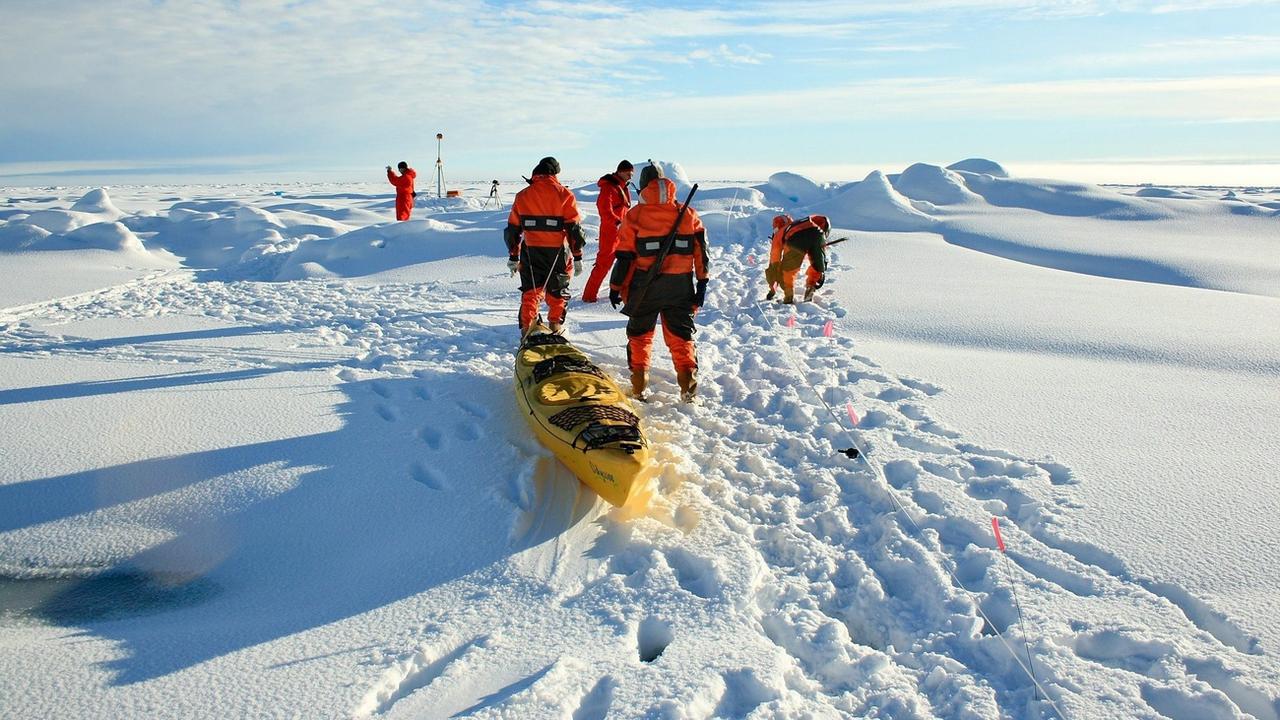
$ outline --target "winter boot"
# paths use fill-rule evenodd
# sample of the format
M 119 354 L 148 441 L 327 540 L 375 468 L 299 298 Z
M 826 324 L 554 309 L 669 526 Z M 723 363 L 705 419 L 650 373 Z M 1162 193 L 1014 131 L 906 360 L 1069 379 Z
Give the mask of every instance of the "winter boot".
M 647 400 L 646 393 L 648 381 L 648 375 L 647 370 L 640 370 L 632 369 L 631 375 L 632 396 L 641 401 Z
M 811 286 L 807 286 L 804 294 L 803 299 L 806 302 L 811 302 L 817 287 Z
M 776 293 L 776 289 L 770 289 L 766 295 L 765 298 L 766 301 L 775 299 Z
M 681 392 L 681 400 L 684 402 L 693 402 L 696 396 L 698 384 L 697 379 L 696 369 L 691 370 L 683 370 L 677 371 L 677 379 Z
M 564 324 L 560 323 L 553 322 L 549 324 L 549 328 L 552 333 L 558 335 L 562 334 L 563 325 Z

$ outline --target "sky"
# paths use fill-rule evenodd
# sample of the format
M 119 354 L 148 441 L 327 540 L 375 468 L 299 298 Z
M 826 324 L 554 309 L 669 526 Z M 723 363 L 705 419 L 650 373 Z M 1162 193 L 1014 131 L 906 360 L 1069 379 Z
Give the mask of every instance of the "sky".
M 918 2 L 795 0 L 635 3 L 618 0 L 516 2 L 319 0 L 94 0 L 0 0 L 0 185 L 164 177 L 377 180 L 384 166 L 404 159 L 434 178 L 437 132 L 442 132 L 446 179 L 513 178 L 528 172 L 544 154 L 558 157 L 567 178 L 596 178 L 624 158 L 678 161 L 694 179 L 761 179 L 778 170 L 803 172 L 819 180 L 857 180 L 873 168 L 895 173 L 913 162 L 947 164 L 969 157 L 991 158 L 1020 173 L 1098 181 L 1280 185 L 1280 3 L 1243 0 L 922 0 Z

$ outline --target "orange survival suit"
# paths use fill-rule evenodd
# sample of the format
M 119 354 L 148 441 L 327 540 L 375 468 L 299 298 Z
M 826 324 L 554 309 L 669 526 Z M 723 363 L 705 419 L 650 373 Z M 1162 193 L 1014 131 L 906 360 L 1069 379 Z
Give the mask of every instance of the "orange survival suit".
M 775 230 L 771 244 L 770 264 L 766 271 L 766 277 L 771 287 L 766 299 L 771 299 L 776 291 L 774 286 L 781 284 L 784 294 L 784 303 L 794 303 L 794 282 L 805 257 L 810 260 L 806 275 L 805 300 L 811 300 L 814 290 L 824 285 L 827 266 L 825 248 L 830 229 L 828 217 L 815 215 L 793 221 L 785 214 L 774 218 L 773 222 Z
M 544 297 L 549 310 L 548 321 L 555 331 L 563 324 L 567 312 L 568 286 L 575 262 L 581 263 L 585 237 L 580 225 L 581 217 L 574 195 L 558 181 L 559 164 L 553 157 L 543 158 L 534 169 L 529 186 L 517 193 L 513 202 L 504 236 L 511 263 L 520 273 L 522 300 L 518 315 L 519 327 L 523 333 L 535 319 Z
M 596 203 L 600 220 L 599 231 L 599 244 L 594 264 L 587 282 L 584 288 L 582 298 L 584 302 L 596 302 L 600 285 L 614 263 L 618 231 L 624 215 L 631 207 L 631 197 L 626 182 L 614 172 L 601 177 L 597 184 L 600 190 Z
M 671 231 L 679 211 L 675 185 L 652 164 L 642 170 L 639 203 L 627 212 L 620 227 L 611 284 L 611 303 L 626 302 L 623 311 L 630 316 L 626 329 L 628 340 L 627 353 L 634 393 L 641 397 L 646 386 L 655 326 L 661 315 L 664 341 L 670 352 L 682 393 L 689 400 L 696 389 L 697 366 L 693 316 L 704 301 L 709 262 L 705 229 L 696 211 L 690 206 L 681 218 L 670 251 L 638 303 L 636 295 L 654 264 L 663 242 Z
M 417 174 L 413 169 L 405 167 L 400 175 L 395 175 L 389 167 L 387 171 L 387 177 L 389 181 L 396 189 L 395 212 L 397 221 L 404 221 L 409 219 L 414 203 L 415 192 L 414 183 Z

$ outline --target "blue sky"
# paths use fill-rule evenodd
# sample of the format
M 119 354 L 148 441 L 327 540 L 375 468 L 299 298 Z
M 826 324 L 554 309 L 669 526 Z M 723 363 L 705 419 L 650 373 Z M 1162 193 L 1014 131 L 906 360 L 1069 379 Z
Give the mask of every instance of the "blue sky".
M 571 177 L 596 177 L 622 157 L 676 160 L 700 178 L 761 178 L 784 168 L 826 179 L 858 179 L 871 167 L 895 171 L 912 162 L 948 163 L 970 156 L 989 157 L 1017 168 L 1142 166 L 1156 179 L 1182 165 L 1280 168 L 1280 3 L 1239 0 L 1065 0 L 922 0 L 918 2 L 559 2 L 368 2 L 364 0 L 35 2 L 0 0 L 0 138 L 0 185 L 41 177 L 92 178 L 124 169 L 156 174 L 259 174 L 291 179 L 316 175 L 356 179 L 402 158 L 429 171 L 438 130 L 445 133 L 447 173 L 454 178 L 514 177 L 554 153 Z

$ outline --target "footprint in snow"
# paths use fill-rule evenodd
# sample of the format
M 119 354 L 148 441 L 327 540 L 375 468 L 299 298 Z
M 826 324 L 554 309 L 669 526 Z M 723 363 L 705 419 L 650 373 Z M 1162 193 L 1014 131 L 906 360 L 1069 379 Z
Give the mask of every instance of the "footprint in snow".
M 1037 462 L 1035 463 L 1049 474 L 1050 482 L 1055 485 L 1063 485 L 1074 484 L 1078 483 L 1071 469 L 1065 465 L 1055 462 Z
M 607 717 L 613 702 L 617 680 L 611 676 L 605 675 L 582 697 L 577 708 L 572 715 L 572 720 L 603 720 Z
M 712 561 L 700 557 L 680 548 L 674 548 L 666 552 L 666 560 L 676 576 L 677 581 L 682 588 L 694 595 L 704 599 L 710 599 L 718 595 L 722 585 L 722 580 L 716 567 Z
M 924 393 L 930 396 L 936 395 L 943 392 L 943 388 L 932 383 L 911 378 L 898 378 L 901 383 L 913 389 Z
M 445 490 L 446 486 L 442 477 L 438 472 L 430 467 L 424 461 L 415 461 L 411 467 L 411 475 L 414 480 L 434 490 Z
M 487 419 L 489 416 L 489 410 L 484 406 L 474 402 L 466 400 L 458 400 L 457 406 L 467 413 L 478 419 Z
M 637 629 L 637 646 L 640 660 L 648 664 L 658 659 L 674 639 L 673 631 L 669 623 L 655 617 L 648 617 L 640 623 Z
M 378 395 L 384 398 L 390 398 L 392 393 L 390 389 L 383 383 L 375 380 L 371 385 L 371 389 Z
M 779 691 L 763 682 L 754 668 L 743 668 L 739 670 L 726 671 L 721 674 L 725 689 L 715 709 L 712 713 L 712 717 L 747 717 L 758 707 L 781 696 Z
M 418 437 L 433 450 L 439 450 L 441 446 L 442 437 L 440 432 L 429 425 L 425 425 L 418 430 Z
M 907 399 L 911 399 L 915 397 L 915 393 L 906 388 L 888 388 L 873 396 L 881 401 L 892 402 Z
M 389 422 L 394 422 L 399 420 L 399 413 L 397 409 L 391 406 L 381 403 L 376 405 L 376 411 L 380 417 Z
M 918 452 L 941 455 L 954 455 L 959 453 L 952 447 L 932 442 L 928 439 L 897 433 L 893 437 L 898 446 Z
M 482 433 L 480 427 L 474 423 L 463 422 L 456 425 L 454 429 L 455 435 L 460 439 L 464 441 L 474 441 L 479 439 Z

